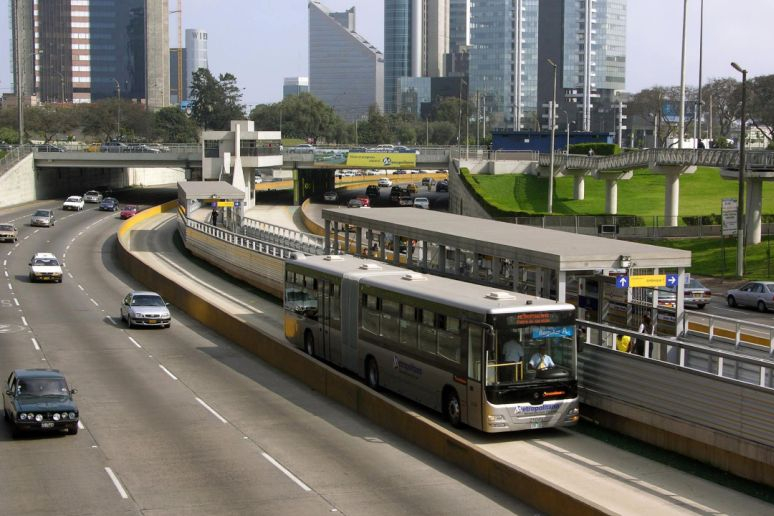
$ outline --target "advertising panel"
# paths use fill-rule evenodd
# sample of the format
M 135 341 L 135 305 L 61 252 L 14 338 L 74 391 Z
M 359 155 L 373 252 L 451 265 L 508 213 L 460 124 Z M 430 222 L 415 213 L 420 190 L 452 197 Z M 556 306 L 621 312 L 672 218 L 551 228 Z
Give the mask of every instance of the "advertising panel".
M 346 165 L 355 167 L 374 168 L 416 168 L 416 154 L 412 152 L 410 153 L 369 153 L 348 153 L 346 161 Z

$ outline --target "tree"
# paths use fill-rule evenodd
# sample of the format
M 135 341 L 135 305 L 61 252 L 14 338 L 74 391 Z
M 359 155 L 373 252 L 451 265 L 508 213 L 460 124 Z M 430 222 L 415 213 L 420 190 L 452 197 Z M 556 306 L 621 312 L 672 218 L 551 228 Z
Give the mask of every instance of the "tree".
M 388 126 L 387 119 L 379 110 L 376 106 L 372 106 L 369 110 L 368 117 L 366 121 L 359 124 L 358 133 L 359 131 L 359 142 L 366 144 L 377 144 L 391 141 L 391 134 Z
M 747 103 L 747 114 L 752 124 L 756 127 L 770 140 L 774 139 L 774 101 L 774 75 L 758 76 L 751 81 L 748 90 L 750 92 L 749 99 Z
M 740 83 L 732 78 L 712 79 L 702 91 L 704 107 L 703 112 L 709 116 L 711 105 L 713 132 L 714 137 L 722 136 L 726 137 L 730 136 L 731 123 L 737 118 L 737 114 L 740 108 L 741 98 L 741 93 L 739 90 Z
M 320 140 L 331 142 L 337 142 L 347 138 L 347 132 L 345 124 L 335 112 L 332 107 L 310 94 L 304 93 L 287 97 L 281 102 L 276 104 L 256 107 L 250 115 L 258 126 L 265 129 L 277 130 L 281 129 L 284 137 L 303 139 Z
M 221 74 L 217 80 L 207 68 L 199 68 L 192 76 L 191 101 L 192 118 L 201 126 L 206 129 L 221 130 L 228 130 L 230 126 L 230 121 L 244 119 L 244 107 L 240 104 L 242 96 L 241 91 L 237 85 L 236 77 L 229 73 Z
M 114 97 L 110 97 L 88 104 L 80 106 L 81 111 L 82 129 L 85 134 L 96 137 L 104 141 L 116 139 L 124 139 L 133 140 L 151 138 L 153 114 L 147 111 L 143 105 Z
M 153 133 L 155 138 L 162 142 L 177 143 L 194 143 L 198 141 L 198 128 L 193 120 L 177 107 L 165 107 L 156 112 L 154 118 L 154 128 Z
M 60 135 L 64 136 L 68 133 L 80 126 L 80 118 L 76 109 L 72 106 L 62 106 L 44 105 L 29 109 L 26 115 L 26 121 L 25 126 L 30 133 L 41 136 L 45 143 L 49 143 Z

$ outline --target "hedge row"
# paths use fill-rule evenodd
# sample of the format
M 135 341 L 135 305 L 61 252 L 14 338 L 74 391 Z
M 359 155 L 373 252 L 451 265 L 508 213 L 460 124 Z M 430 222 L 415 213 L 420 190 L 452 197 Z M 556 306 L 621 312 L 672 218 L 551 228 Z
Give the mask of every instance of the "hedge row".
M 569 150 L 570 154 L 585 155 L 589 155 L 589 150 L 593 150 L 594 155 L 599 156 L 603 156 L 616 155 L 621 153 L 621 149 L 617 144 L 599 143 L 582 143 L 580 144 L 576 144 L 570 145 Z

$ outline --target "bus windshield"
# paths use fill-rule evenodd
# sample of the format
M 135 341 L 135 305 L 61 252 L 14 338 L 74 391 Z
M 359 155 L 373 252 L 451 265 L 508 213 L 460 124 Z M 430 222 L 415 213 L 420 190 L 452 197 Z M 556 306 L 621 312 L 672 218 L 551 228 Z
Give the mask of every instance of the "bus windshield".
M 575 378 L 576 359 L 574 311 L 566 312 L 536 312 L 498 315 L 494 316 L 495 339 L 486 351 L 486 386 L 524 384 L 533 383 L 537 381 L 560 379 L 567 380 Z

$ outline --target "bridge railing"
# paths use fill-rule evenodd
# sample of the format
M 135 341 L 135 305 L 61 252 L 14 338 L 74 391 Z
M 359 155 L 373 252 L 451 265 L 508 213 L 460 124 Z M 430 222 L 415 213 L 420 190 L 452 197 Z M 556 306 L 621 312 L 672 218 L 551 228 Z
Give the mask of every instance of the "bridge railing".
M 276 244 L 264 242 L 254 238 L 203 222 L 179 215 L 187 227 L 218 239 L 229 244 L 265 255 L 283 259 L 288 258 L 298 250 Z
M 324 246 L 324 238 L 316 235 L 295 230 L 245 217 L 242 220 L 242 225 L 241 229 L 244 234 L 260 241 L 272 243 L 279 246 L 312 255 L 323 254 Z
M 0 161 L 0 176 L 2 175 L 33 151 L 34 146 L 28 145 L 23 145 L 21 146 L 15 146 L 9 149 Z
M 648 149 L 644 150 L 633 151 L 611 156 L 597 156 L 567 155 L 563 153 L 555 153 L 554 159 L 556 168 L 599 170 L 619 170 L 668 165 L 681 166 L 694 165 L 735 169 L 739 167 L 739 151 L 735 149 Z M 745 153 L 747 166 L 751 169 L 760 168 L 774 168 L 774 152 L 766 150 L 752 150 Z M 540 166 L 550 166 L 550 154 L 541 153 L 538 160 Z
M 741 345 L 751 343 L 768 346 L 768 356 L 774 356 L 774 326 L 730 318 L 706 313 L 692 312 L 690 318 L 686 317 L 683 322 L 683 333 L 706 338 L 709 345 L 716 340 L 721 340 L 732 343 L 737 350 Z

